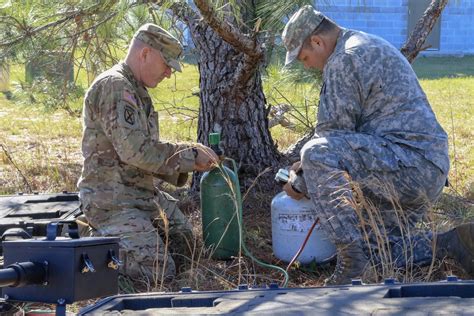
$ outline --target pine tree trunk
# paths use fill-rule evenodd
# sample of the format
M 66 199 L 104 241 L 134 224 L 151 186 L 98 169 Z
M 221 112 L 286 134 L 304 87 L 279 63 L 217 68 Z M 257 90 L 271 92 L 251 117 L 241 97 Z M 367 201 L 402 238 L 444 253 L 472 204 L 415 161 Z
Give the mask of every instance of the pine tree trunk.
M 266 100 L 263 91 L 260 73 L 255 65 L 254 73 L 247 85 L 236 91 L 234 85 L 228 85 L 233 81 L 236 69 L 244 57 L 242 53 L 236 51 L 219 37 L 211 28 L 205 25 L 201 25 L 191 30 L 194 42 L 199 55 L 198 62 L 200 77 L 200 107 L 198 127 L 198 141 L 207 145 L 209 132 L 220 132 L 224 151 L 226 156 L 234 159 L 238 163 L 240 176 L 245 178 L 256 176 L 267 167 L 277 165 L 280 156 L 276 148 L 268 127 L 267 113 L 265 108 Z

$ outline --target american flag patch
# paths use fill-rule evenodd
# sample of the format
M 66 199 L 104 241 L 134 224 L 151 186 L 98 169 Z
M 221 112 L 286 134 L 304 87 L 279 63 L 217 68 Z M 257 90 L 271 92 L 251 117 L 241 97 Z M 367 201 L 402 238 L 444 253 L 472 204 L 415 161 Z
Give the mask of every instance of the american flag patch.
M 124 99 L 130 103 L 134 105 L 138 104 L 137 103 L 136 98 L 135 99 L 134 95 L 127 91 L 124 91 L 123 96 Z

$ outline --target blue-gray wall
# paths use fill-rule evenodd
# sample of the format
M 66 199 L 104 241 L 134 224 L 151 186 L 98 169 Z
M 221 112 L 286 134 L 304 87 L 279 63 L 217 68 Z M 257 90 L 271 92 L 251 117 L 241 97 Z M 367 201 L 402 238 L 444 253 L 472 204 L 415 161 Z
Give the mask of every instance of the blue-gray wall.
M 442 15 L 441 26 L 441 47 L 440 52 L 474 54 L 474 0 L 450 0 Z
M 318 0 L 315 5 L 318 10 L 324 13 L 340 25 L 344 27 L 360 30 L 381 36 L 400 49 L 407 38 L 408 20 L 408 0 L 334 0 L 324 1 Z M 440 41 L 440 50 L 424 52 L 424 54 L 435 55 L 445 55 L 474 54 L 474 0 L 450 0 L 442 14 L 441 18 Z

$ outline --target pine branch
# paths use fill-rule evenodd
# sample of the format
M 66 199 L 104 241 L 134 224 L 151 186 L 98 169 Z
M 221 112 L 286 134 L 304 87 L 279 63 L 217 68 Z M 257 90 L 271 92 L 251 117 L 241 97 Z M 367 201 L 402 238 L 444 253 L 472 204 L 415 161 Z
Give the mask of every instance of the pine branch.
M 73 19 L 80 14 L 81 11 L 78 11 L 75 13 L 67 16 L 63 18 L 32 29 L 27 28 L 23 34 L 17 37 L 11 41 L 7 42 L 0 43 L 0 48 L 4 47 L 8 47 L 16 44 L 26 39 L 36 35 L 41 32 L 56 26 L 58 26 L 67 22 Z
M 421 51 L 427 48 L 423 46 L 427 38 L 449 0 L 432 0 L 431 4 L 424 13 L 421 19 L 417 23 L 414 29 L 411 33 L 409 38 L 401 49 L 402 54 L 406 57 L 409 62 L 412 63 Z
M 215 11 L 209 4 L 208 0 L 196 0 L 194 1 L 204 20 L 223 40 L 229 44 L 236 50 L 244 54 L 244 58 L 237 68 L 233 77 L 233 82 L 229 84 L 234 95 L 238 98 L 242 97 L 242 91 L 244 91 L 247 84 L 254 75 L 261 60 L 263 60 L 264 55 L 262 47 L 257 42 L 256 36 L 250 37 L 241 33 L 240 30 L 230 23 L 219 20 Z
M 217 33 L 219 34 L 222 39 L 234 47 L 238 51 L 252 57 L 261 58 L 263 57 L 263 51 L 261 47 L 255 43 L 256 41 L 243 34 L 233 25 L 225 21 L 220 21 L 217 17 L 215 10 L 210 6 L 208 0 L 196 0 L 194 1 L 206 23 Z
M 196 21 L 200 19 L 199 15 L 184 1 L 173 1 L 169 6 L 169 10 L 171 10 L 175 16 L 179 18 L 182 21 L 190 26 L 190 24 L 195 23 L 192 21 Z M 159 7 L 167 6 L 168 1 L 164 0 L 143 0 L 142 3 L 155 5 Z
M 23 26 L 24 32 L 23 34 L 10 41 L 0 43 L 0 48 L 10 47 L 23 41 L 27 39 L 35 36 L 39 36 L 39 33 L 43 32 L 55 27 L 60 26 L 78 17 L 86 15 L 93 15 L 98 13 L 98 5 L 94 5 L 89 8 L 67 12 L 65 17 L 55 21 L 33 28 L 26 25 Z M 91 29 L 93 29 L 115 17 L 119 12 L 113 12 L 105 18 L 94 25 L 86 29 L 83 30 L 78 34 L 86 32 Z M 131 3 L 128 7 L 130 9 L 141 4 L 139 1 Z M 21 23 L 13 16 L 9 16 L 8 18 L 13 19 L 17 22 L 18 25 L 24 25 Z

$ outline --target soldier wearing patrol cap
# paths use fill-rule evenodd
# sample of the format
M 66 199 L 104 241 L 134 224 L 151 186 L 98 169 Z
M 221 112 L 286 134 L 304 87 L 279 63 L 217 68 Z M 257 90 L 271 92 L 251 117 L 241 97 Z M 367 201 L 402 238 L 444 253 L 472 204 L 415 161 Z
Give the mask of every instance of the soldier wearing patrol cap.
M 346 284 L 363 273 L 371 255 L 371 262 L 379 261 L 374 233 L 366 231 L 370 245 L 363 241 L 360 217 L 355 208 L 357 200 L 352 186 L 354 182 L 360 186 L 365 197 L 378 207 L 383 223 L 380 231 L 385 233 L 390 243 L 391 259 L 398 267 L 405 267 L 411 263 L 418 264 L 430 263 L 433 256 L 432 237 L 430 232 L 416 232 L 415 226 L 423 217 L 428 205 L 436 201 L 446 183 L 449 167 L 447 135 L 438 122 L 410 64 L 396 48 L 381 38 L 363 32 L 342 28 L 311 6 L 304 6 L 291 17 L 282 33 L 282 40 L 287 50 L 285 65 L 297 60 L 307 68 L 315 68 L 323 71 L 323 83 L 320 94 L 315 135 L 301 150 L 301 161 L 293 165 L 289 182 L 284 188 L 288 195 L 298 199 L 306 195 L 310 197 L 321 220 L 321 226 L 338 249 L 336 270 L 332 276 L 326 280 L 326 284 Z M 437 258 L 448 256 L 458 260 L 468 273 L 474 274 L 474 223 L 467 223 L 437 236 Z M 394 200 L 398 201 L 402 209 L 402 216 L 395 209 Z M 408 236 L 400 229 L 400 222 L 404 223 Z
M 125 60 L 98 76 L 87 91 L 84 101 L 82 150 L 84 161 L 83 169 L 78 184 L 82 209 L 89 223 L 93 235 L 121 237 L 121 257 L 124 262 L 122 272 L 135 279 L 146 279 L 150 282 L 174 276 L 177 268 L 170 252 L 184 252 L 192 242 L 192 226 L 176 205 L 176 200 L 155 187 L 154 180 L 158 178 L 177 186 L 184 186 L 189 172 L 209 170 L 217 159 L 216 154 L 208 147 L 198 144 L 176 144 L 159 140 L 158 117 L 146 88 L 153 88 L 164 79 L 171 76 L 172 70 L 181 71 L 179 59 L 183 49 L 179 41 L 163 28 L 153 24 L 145 24 L 134 35 Z

